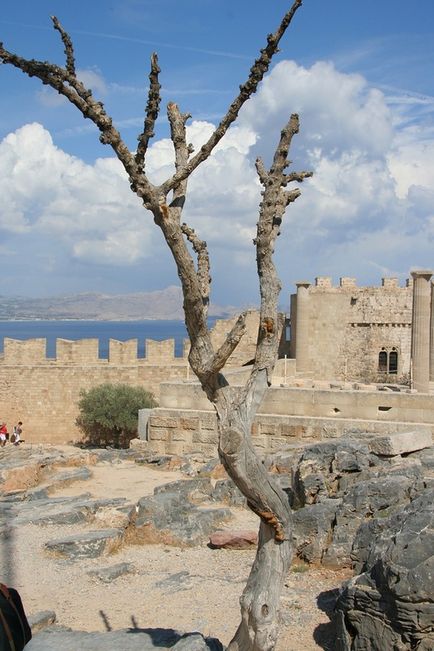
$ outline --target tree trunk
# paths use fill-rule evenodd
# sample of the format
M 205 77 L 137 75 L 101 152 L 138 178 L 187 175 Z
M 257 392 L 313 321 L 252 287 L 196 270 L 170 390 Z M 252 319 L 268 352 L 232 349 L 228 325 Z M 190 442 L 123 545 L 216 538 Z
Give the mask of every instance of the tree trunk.
M 188 143 L 185 126 L 189 115 L 181 113 L 176 104 L 168 103 L 168 117 L 175 154 L 175 174 L 158 186 L 152 184 L 146 174 L 146 154 L 158 115 L 161 97 L 158 76 L 160 71 L 156 54 L 152 55 L 146 116 L 136 153 L 129 150 L 103 107 L 77 77 L 72 41 L 57 19 L 52 17 L 54 27 L 59 33 L 63 42 L 66 60 L 64 68 L 45 62 L 25 59 L 8 51 L 0 44 L 0 62 L 15 66 L 31 77 L 35 76 L 64 96 L 99 128 L 101 143 L 110 145 L 126 171 L 132 189 L 154 215 L 154 221 L 161 229 L 175 261 L 183 290 L 186 325 L 191 343 L 189 358 L 192 369 L 217 411 L 219 427 L 219 455 L 229 475 L 247 499 L 249 507 L 261 518 L 258 550 L 246 587 L 241 598 L 242 621 L 227 651 L 273 651 L 277 639 L 280 592 L 291 561 L 291 512 L 287 496 L 270 477 L 254 449 L 251 439 L 251 428 L 256 411 L 269 384 L 277 355 L 281 327 L 277 309 L 280 284 L 273 262 L 274 247 L 286 207 L 300 195 L 299 189 L 287 190 L 288 184 L 309 178 L 312 172 L 286 172 L 289 165 L 287 158 L 292 138 L 298 131 L 298 116 L 294 114 L 282 131 L 270 169 L 266 169 L 262 160 L 257 158 L 256 167 L 263 189 L 255 245 L 261 300 L 260 321 L 255 359 L 250 378 L 245 387 L 230 387 L 220 372 L 240 341 L 245 329 L 245 315 L 240 318 L 218 350 L 214 352 L 207 320 L 211 278 L 208 247 L 181 218 L 190 176 L 212 153 L 229 128 L 236 120 L 243 105 L 254 93 L 269 68 L 283 36 L 303 0 L 294 0 L 275 32 L 267 36 L 267 41 L 250 70 L 248 78 L 209 139 L 193 157 L 193 147 Z M 121 432 L 117 432 L 114 439 L 118 444 Z
M 266 371 L 261 371 L 254 378 L 250 391 L 244 392 L 238 388 L 224 387 L 219 393 L 216 405 L 219 429 L 219 456 L 228 474 L 247 499 L 248 505 L 261 519 L 257 553 L 245 588 L 240 600 L 241 610 L 241 623 L 228 647 L 228 651 L 272 651 L 275 647 L 279 629 L 279 611 L 281 590 L 289 569 L 292 555 L 292 516 L 288 498 L 269 474 L 254 449 L 251 438 L 251 426 L 259 403 L 267 388 Z
M 246 586 L 240 599 L 241 613 L 241 622 L 226 651 L 272 651 L 275 647 L 279 631 L 279 616 L 281 591 L 290 566 L 292 554 L 292 544 L 290 538 L 290 526 L 287 530 L 288 538 L 281 542 L 276 542 L 273 528 L 262 521 L 259 530 L 259 539 L 257 553 Z

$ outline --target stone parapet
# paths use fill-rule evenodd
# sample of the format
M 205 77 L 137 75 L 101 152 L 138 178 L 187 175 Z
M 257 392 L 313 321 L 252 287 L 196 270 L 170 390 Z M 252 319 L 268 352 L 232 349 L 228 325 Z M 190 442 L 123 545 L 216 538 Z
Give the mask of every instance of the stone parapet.
M 255 418 L 252 430 L 252 443 L 259 453 L 264 454 L 290 447 L 297 442 L 305 443 L 325 440 L 347 436 L 379 435 L 384 436 L 396 433 L 405 433 L 408 437 L 409 423 L 400 421 L 380 421 L 365 419 L 339 418 L 328 418 L 308 416 L 286 416 L 259 412 Z M 217 448 L 217 420 L 214 411 L 157 408 L 153 411 L 148 424 L 148 445 L 153 451 L 164 454 L 180 454 L 198 452 L 215 456 Z M 417 423 L 418 436 L 425 440 L 433 435 L 434 424 Z

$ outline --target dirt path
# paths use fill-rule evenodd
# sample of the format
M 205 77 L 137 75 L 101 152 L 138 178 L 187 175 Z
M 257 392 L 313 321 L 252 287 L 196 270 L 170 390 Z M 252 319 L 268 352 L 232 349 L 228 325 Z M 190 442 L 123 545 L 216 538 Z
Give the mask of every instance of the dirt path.
M 42 546 L 47 540 L 105 525 L 46 526 L 26 525 L 16 531 L 10 556 L 1 563 L 10 563 L 14 574 L 15 584 L 21 592 L 28 611 L 55 610 L 59 624 L 81 630 L 105 630 L 105 621 L 114 629 L 132 626 L 172 628 L 187 632 L 198 630 L 204 634 L 219 638 L 224 644 L 228 643 L 239 622 L 238 600 L 247 578 L 254 555 L 253 551 L 212 550 L 205 545 L 188 549 L 180 549 L 163 545 L 125 546 L 110 557 L 82 560 L 74 562 L 47 557 Z M 320 569 L 301 571 L 297 567 L 288 574 L 282 598 L 282 631 L 276 651 L 312 651 L 316 649 L 334 647 L 318 646 L 315 640 L 321 628 L 327 629 L 328 617 L 317 605 L 318 596 L 340 585 L 345 575 Z M 163 471 L 124 461 L 116 464 L 100 463 L 91 468 L 93 477 L 57 491 L 52 496 L 69 496 L 89 492 L 95 497 L 125 497 L 133 503 L 146 494 L 151 494 L 155 486 L 182 478 L 181 474 L 173 471 Z M 132 563 L 134 572 L 106 584 L 88 574 L 90 570 L 106 567 L 123 562 Z M 235 519 L 229 526 L 258 529 L 256 516 L 243 509 L 234 509 Z

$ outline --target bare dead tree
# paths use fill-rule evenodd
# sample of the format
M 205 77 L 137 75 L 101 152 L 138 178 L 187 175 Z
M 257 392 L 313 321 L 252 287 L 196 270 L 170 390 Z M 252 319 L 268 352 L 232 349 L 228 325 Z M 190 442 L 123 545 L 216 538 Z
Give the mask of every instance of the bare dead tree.
M 181 112 L 175 103 L 168 103 L 167 111 L 175 157 L 175 173 L 159 185 L 151 184 L 146 173 L 146 155 L 160 109 L 160 91 L 158 57 L 152 53 L 144 127 L 135 152 L 128 149 L 103 106 L 77 77 L 72 41 L 55 16 L 51 19 L 63 42 L 66 61 L 64 68 L 51 63 L 25 59 L 7 50 L 0 43 L 0 62 L 15 66 L 30 77 L 37 77 L 65 97 L 99 128 L 101 143 L 110 145 L 127 173 L 132 191 L 137 194 L 160 228 L 173 256 L 182 285 L 185 320 L 191 344 L 189 362 L 217 413 L 220 458 L 227 472 L 247 499 L 248 505 L 260 518 L 259 542 L 255 560 L 241 599 L 241 621 L 227 651 L 273 651 L 278 633 L 278 617 L 281 589 L 291 561 L 291 512 L 287 497 L 267 473 L 252 444 L 251 429 L 255 413 L 270 382 L 277 355 L 281 326 L 277 303 L 281 287 L 273 260 L 274 247 L 287 206 L 300 195 L 300 189 L 287 189 L 289 184 L 302 181 L 312 174 L 307 171 L 287 173 L 289 148 L 293 137 L 299 130 L 299 117 L 294 113 L 282 130 L 270 170 L 258 158 L 256 168 L 263 188 L 255 241 L 257 269 L 261 298 L 259 327 L 255 357 L 249 379 L 243 387 L 229 385 L 221 370 L 245 333 L 245 314 L 241 314 L 225 341 L 216 351 L 213 347 L 207 322 L 210 287 L 210 262 L 207 245 L 191 227 L 181 221 L 189 178 L 200 165 L 209 158 L 216 146 L 236 119 L 242 106 L 256 91 L 278 49 L 279 43 L 303 0 L 295 0 L 274 33 L 268 35 L 266 44 L 251 68 L 248 78 L 209 139 L 195 155 L 186 137 L 186 123 L 190 115 Z

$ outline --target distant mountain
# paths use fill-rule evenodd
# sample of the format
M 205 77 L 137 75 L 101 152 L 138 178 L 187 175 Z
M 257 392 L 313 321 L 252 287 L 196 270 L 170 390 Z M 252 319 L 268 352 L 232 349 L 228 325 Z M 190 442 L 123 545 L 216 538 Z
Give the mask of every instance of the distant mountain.
M 67 319 L 90 320 L 144 320 L 148 319 L 159 320 L 180 320 L 184 319 L 182 307 L 182 292 L 180 287 L 170 285 L 167 289 L 149 292 L 113 295 L 94 293 L 87 293 L 34 299 L 22 297 L 0 297 L 0 320 L 58 320 Z M 240 308 L 229 306 L 224 307 L 210 304 L 209 316 L 228 317 L 240 312 Z

